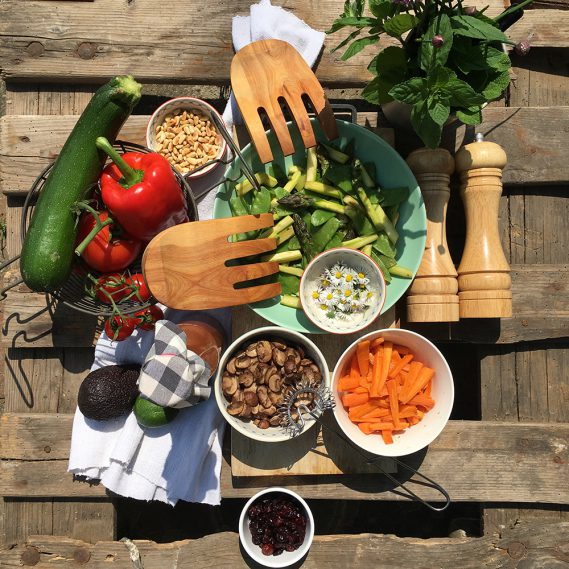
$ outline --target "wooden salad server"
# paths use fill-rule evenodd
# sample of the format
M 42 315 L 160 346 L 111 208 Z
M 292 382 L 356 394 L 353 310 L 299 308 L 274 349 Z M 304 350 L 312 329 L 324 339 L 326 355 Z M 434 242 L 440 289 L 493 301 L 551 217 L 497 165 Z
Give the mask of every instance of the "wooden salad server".
M 315 135 L 302 97 L 307 95 L 326 136 L 331 140 L 338 137 L 337 125 L 332 109 L 316 76 L 297 50 L 290 44 L 281 40 L 270 39 L 253 42 L 238 51 L 234 57 L 231 66 L 231 83 L 234 95 L 262 164 L 273 160 L 273 156 L 259 112 L 261 109 L 265 112 L 285 156 L 293 154 L 295 150 L 281 106 L 282 102 L 288 107 L 299 130 L 305 147 L 308 148 L 316 145 Z
M 475 142 L 462 147 L 457 153 L 455 158 L 456 168 L 461 180 L 460 192 L 464 205 L 466 217 L 466 240 L 463 254 L 458 270 L 459 306 L 460 318 L 499 318 L 512 316 L 512 299 L 510 269 L 501 244 L 499 230 L 499 207 L 502 190 L 502 171 L 507 162 L 506 152 L 497 144 L 484 141 L 482 135 L 478 134 Z
M 142 259 L 143 274 L 151 292 L 158 301 L 174 309 L 187 310 L 211 309 L 251 303 L 271 298 L 281 293 L 281 285 L 276 283 L 246 286 L 235 289 L 235 284 L 278 273 L 278 262 L 259 262 L 226 266 L 227 261 L 270 252 L 276 248 L 276 240 L 272 238 L 255 239 L 233 242 L 228 240 L 231 235 L 245 233 L 273 226 L 273 215 L 262 214 L 184 223 L 170 228 L 157 235 L 148 245 Z

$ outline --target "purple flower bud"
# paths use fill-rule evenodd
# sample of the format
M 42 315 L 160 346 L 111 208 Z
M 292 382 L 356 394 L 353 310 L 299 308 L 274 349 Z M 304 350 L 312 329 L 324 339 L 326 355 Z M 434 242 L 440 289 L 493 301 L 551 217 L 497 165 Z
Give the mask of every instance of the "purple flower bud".
M 514 50 L 517 55 L 522 56 L 526 56 L 529 52 L 531 48 L 530 42 L 528 40 L 524 40 L 515 45 Z
M 411 5 L 411 1 L 413 0 L 393 0 L 391 1 L 395 4 L 399 4 L 407 8 L 409 8 Z
M 468 6 L 470 7 L 465 7 L 463 10 L 464 14 L 470 16 L 475 16 L 478 12 L 477 8 L 472 6 Z
M 437 48 L 441 48 L 444 43 L 444 39 L 442 35 L 435 35 L 432 40 L 431 42 L 434 47 Z

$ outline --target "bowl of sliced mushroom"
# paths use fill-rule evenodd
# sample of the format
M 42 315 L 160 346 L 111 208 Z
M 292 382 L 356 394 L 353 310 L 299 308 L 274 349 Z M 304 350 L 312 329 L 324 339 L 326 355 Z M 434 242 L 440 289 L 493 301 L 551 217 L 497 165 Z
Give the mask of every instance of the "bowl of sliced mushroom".
M 279 410 L 289 392 L 308 385 L 319 386 L 322 382 L 329 387 L 330 383 L 328 367 L 323 355 L 313 342 L 300 333 L 273 326 L 256 329 L 243 335 L 230 345 L 222 357 L 217 372 L 214 391 L 219 408 L 230 425 L 245 436 L 264 442 L 288 441 L 290 437 L 281 426 Z M 307 416 L 305 430 L 315 423 L 314 419 Z M 304 402 L 310 409 L 312 404 L 309 398 Z

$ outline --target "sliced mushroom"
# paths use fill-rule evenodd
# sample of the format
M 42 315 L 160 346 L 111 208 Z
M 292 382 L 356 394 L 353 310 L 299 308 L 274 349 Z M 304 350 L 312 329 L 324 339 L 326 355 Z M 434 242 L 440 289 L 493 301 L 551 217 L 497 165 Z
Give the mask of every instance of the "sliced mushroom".
M 282 392 L 280 392 L 276 393 L 272 391 L 269 391 L 269 398 L 272 404 L 274 405 L 278 405 L 283 402 L 283 397 Z
M 270 342 L 265 340 L 257 342 L 256 346 L 257 356 L 260 362 L 270 362 L 272 355 L 272 348 Z
M 301 359 L 300 353 L 295 349 L 290 347 L 286 349 L 286 351 L 287 359 L 291 357 L 291 355 L 294 359 L 295 365 L 299 365 L 302 358 Z
M 289 356 L 285 362 L 283 367 L 285 375 L 288 376 L 293 375 L 297 370 L 297 365 L 295 361 L 293 356 Z
M 253 406 L 251 410 L 253 416 L 258 416 L 262 408 L 262 406 L 258 405 L 254 406 Z
M 281 421 L 281 417 L 277 414 L 275 414 L 269 421 L 269 423 L 270 425 L 275 427 L 280 425 Z
M 255 370 L 254 375 L 255 380 L 260 384 L 264 383 L 265 374 L 267 370 L 270 367 L 265 363 L 259 363 Z
M 287 348 L 286 344 L 283 343 L 279 341 L 273 341 L 272 344 L 273 348 L 276 348 L 283 351 Z
M 257 418 L 253 420 L 253 423 L 257 426 L 259 426 L 260 422 L 260 419 Z
M 272 405 L 265 409 L 264 409 L 263 413 L 266 417 L 270 417 L 274 416 L 277 412 L 276 406 Z
M 226 371 L 233 375 L 236 374 L 236 369 L 235 365 L 236 361 L 236 358 L 232 358 L 228 363 L 226 367 Z
M 302 377 L 310 382 L 314 381 L 316 377 L 314 371 L 311 367 L 306 367 L 306 368 L 302 370 Z
M 266 419 L 261 419 L 258 424 L 258 427 L 261 429 L 268 429 L 270 426 L 270 422 Z
M 280 392 L 281 390 L 282 385 L 283 381 L 279 374 L 273 374 L 273 375 L 269 377 L 268 382 L 269 389 L 273 392 Z
M 256 383 L 253 383 L 253 384 L 243 389 L 245 390 L 242 390 L 246 393 L 251 392 L 256 393 L 258 386 Z
M 307 358 L 303 358 L 300 362 L 299 365 L 302 366 L 309 366 L 314 363 L 313 362 L 312 360 Z
M 248 392 L 244 394 L 244 400 L 247 405 L 251 407 L 254 407 L 258 405 L 259 401 L 257 394 L 254 392 Z
M 300 355 L 301 359 L 305 358 L 305 351 L 303 347 L 301 346 L 297 346 L 296 348 L 299 355 Z
M 243 410 L 245 406 L 245 404 L 242 400 L 237 402 L 233 402 L 227 407 L 227 411 L 230 415 L 235 416 L 240 415 L 240 414 Z
M 237 390 L 231 399 L 231 402 L 239 402 L 244 401 L 244 397 L 245 395 L 243 391 L 241 390 Z
M 252 413 L 251 411 L 251 407 L 249 405 L 245 404 L 242 411 L 240 412 L 239 417 L 246 418 L 250 418 Z
M 251 363 L 251 358 L 245 353 L 244 353 L 237 355 L 235 363 L 235 367 L 239 369 L 244 369 L 248 368 Z
M 239 377 L 239 383 L 245 387 L 247 387 L 251 386 L 254 382 L 254 378 L 253 373 L 249 372 L 251 371 L 245 370 Z
M 282 367 L 283 366 L 285 362 L 287 357 L 285 352 L 279 348 L 273 347 L 272 354 L 272 359 L 274 364 L 280 367 Z
M 322 374 L 319 368 L 316 364 L 312 363 L 309 367 L 313 370 L 315 378 L 316 381 L 320 381 L 322 378 Z
M 253 343 L 248 346 L 245 351 L 246 355 L 252 358 L 256 358 L 257 356 L 256 343 Z
M 268 396 L 268 390 L 266 386 L 259 386 L 257 390 L 257 396 L 261 405 L 266 408 L 270 407 L 272 404 Z
M 234 375 L 224 374 L 222 378 L 222 391 L 225 396 L 229 396 L 229 399 L 236 392 L 238 388 L 238 384 L 237 379 Z

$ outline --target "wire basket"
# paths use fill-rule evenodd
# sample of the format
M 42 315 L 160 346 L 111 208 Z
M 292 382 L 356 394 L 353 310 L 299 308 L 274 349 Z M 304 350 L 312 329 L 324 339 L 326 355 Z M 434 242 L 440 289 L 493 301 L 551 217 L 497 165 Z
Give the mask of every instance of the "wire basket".
M 70 276 L 63 286 L 49 295 L 65 305 L 84 313 L 97 316 L 110 316 L 113 310 L 111 305 L 102 302 L 87 294 L 86 289 L 92 282 L 88 275 L 90 274 L 96 279 L 104 274 L 89 268 L 79 257 L 74 265 Z M 52 163 L 38 176 L 27 195 L 23 208 L 20 230 L 21 238 L 23 243 L 36 201 L 53 166 Z M 198 213 L 196 203 L 187 180 L 173 168 L 174 173 L 186 200 L 189 221 L 198 221 Z M 151 298 L 145 303 L 132 299 L 121 301 L 119 306 L 122 313 L 128 314 L 144 309 L 156 303 L 155 299 Z M 117 140 L 113 146 L 122 153 L 131 152 L 148 153 L 152 152 L 147 148 L 137 144 Z M 133 274 L 142 272 L 142 254 L 124 271 Z

